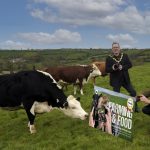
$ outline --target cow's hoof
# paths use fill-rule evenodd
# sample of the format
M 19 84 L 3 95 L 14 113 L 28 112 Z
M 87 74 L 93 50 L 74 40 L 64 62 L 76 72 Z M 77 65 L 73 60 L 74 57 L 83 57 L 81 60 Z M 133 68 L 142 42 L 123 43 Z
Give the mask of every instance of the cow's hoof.
M 30 133 L 32 134 L 36 133 L 36 129 L 34 125 L 30 125 Z
M 38 131 L 34 130 L 31 130 L 30 133 L 32 134 L 34 134 Z
M 30 122 L 28 122 L 27 127 L 30 128 Z

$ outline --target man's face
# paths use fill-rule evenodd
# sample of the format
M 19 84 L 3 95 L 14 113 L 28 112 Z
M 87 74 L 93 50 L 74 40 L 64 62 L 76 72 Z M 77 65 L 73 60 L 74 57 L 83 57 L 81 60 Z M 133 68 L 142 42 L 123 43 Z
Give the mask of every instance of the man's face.
M 112 49 L 112 51 L 115 56 L 119 56 L 120 52 L 120 48 L 119 44 L 113 44 Z

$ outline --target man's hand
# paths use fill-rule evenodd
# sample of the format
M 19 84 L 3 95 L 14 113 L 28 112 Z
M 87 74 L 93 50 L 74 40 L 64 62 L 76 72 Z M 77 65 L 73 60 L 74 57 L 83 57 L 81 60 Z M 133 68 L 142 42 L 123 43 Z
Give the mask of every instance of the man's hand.
M 122 70 L 123 68 L 123 66 L 121 64 L 117 63 L 113 65 L 112 68 L 114 71 L 118 70 Z
M 120 69 L 118 70 L 122 70 L 123 68 L 124 67 L 120 64 L 118 68 Z
M 115 64 L 113 64 L 112 69 L 115 71 L 119 69 L 119 64 L 117 63 Z
M 143 95 L 141 95 L 140 100 L 141 101 L 147 104 L 150 104 L 150 100 Z

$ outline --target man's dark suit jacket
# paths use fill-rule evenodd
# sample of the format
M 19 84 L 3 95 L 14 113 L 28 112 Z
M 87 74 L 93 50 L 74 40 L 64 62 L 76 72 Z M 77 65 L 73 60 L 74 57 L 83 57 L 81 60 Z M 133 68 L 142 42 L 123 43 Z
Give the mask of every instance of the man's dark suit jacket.
M 113 65 L 117 63 L 116 62 L 112 57 L 117 58 L 114 56 L 108 56 L 106 59 L 106 72 L 109 73 L 110 73 L 110 85 L 114 87 L 119 86 L 119 87 L 123 84 L 130 84 L 130 79 L 128 71 L 128 69 L 132 67 L 132 65 L 129 59 L 127 54 L 123 54 L 123 56 L 120 62 L 119 62 L 122 66 L 123 67 L 122 70 L 118 70 L 114 71 L 112 68 Z

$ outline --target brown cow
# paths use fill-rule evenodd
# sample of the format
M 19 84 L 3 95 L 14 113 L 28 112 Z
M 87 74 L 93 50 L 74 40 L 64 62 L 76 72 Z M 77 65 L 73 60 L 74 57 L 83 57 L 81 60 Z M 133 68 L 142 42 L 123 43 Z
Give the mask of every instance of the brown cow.
M 106 63 L 101 61 L 95 61 L 91 63 L 94 64 L 97 66 L 101 73 L 101 76 L 106 76 L 107 74 L 105 70 Z M 95 78 L 99 76 L 96 76 L 92 78 L 93 82 L 94 86 L 95 84 Z
M 96 76 L 100 76 L 101 74 L 100 70 L 98 68 L 95 64 L 91 64 L 93 65 L 79 66 L 71 66 L 55 67 L 48 67 L 48 68 L 43 71 L 45 71 L 51 74 L 55 80 L 59 83 L 72 84 L 74 85 L 74 94 L 76 94 L 77 86 L 78 85 L 79 85 L 80 91 L 80 92 L 83 96 L 83 84 L 88 82 L 90 78 L 92 78 Z

